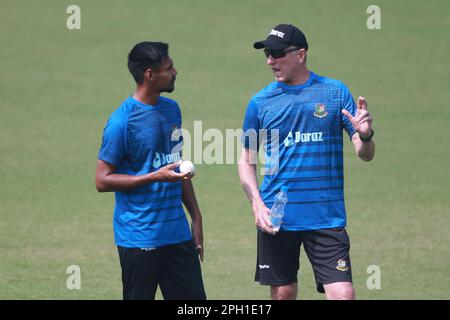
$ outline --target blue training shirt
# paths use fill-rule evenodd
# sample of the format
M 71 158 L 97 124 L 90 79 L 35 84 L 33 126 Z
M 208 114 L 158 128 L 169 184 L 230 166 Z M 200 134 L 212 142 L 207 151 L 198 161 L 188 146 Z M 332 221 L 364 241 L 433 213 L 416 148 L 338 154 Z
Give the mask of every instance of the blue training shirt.
M 243 136 L 244 148 L 258 148 L 262 141 L 264 146 L 266 174 L 260 188 L 260 193 L 265 204 L 269 209 L 272 207 L 275 195 L 280 191 L 282 184 L 288 188 L 288 200 L 281 230 L 294 231 L 342 227 L 346 226 L 346 214 L 344 201 L 343 128 L 351 138 L 355 131 L 348 119 L 341 112 L 342 108 L 347 110 L 354 116 L 356 112 L 356 105 L 350 92 L 342 82 L 320 76 L 310 72 L 310 77 L 305 84 L 292 86 L 279 82 L 273 82 L 252 97 L 248 105 L 243 126 L 244 133 L 249 129 L 259 130 L 266 129 L 268 138 L 263 141 L 259 138 L 255 144 L 247 135 Z M 278 131 L 278 141 L 275 137 Z
M 143 175 L 157 170 L 161 167 L 181 159 L 181 114 L 178 104 L 173 100 L 164 97 L 160 97 L 157 105 L 147 105 L 129 97 L 122 104 L 109 118 L 103 132 L 102 144 L 97 158 L 117 167 L 115 173 L 133 175 Z M 186 216 L 182 206 L 181 193 L 181 181 L 176 182 L 156 182 L 129 190 L 115 193 L 115 206 L 113 224 L 116 245 L 126 247 L 148 248 L 183 242 L 192 238 Z

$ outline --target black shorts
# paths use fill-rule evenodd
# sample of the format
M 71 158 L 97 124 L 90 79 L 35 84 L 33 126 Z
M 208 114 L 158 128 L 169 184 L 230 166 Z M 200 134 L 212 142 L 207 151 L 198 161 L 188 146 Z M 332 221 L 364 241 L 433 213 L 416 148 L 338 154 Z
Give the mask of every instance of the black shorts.
M 257 261 L 255 279 L 263 285 L 279 286 L 286 285 L 297 282 L 297 276 L 300 265 L 299 259 L 300 255 L 300 247 L 303 242 L 305 251 L 312 265 L 318 292 L 324 293 L 323 285 L 338 282 L 352 282 L 351 266 L 349 253 L 350 247 L 349 238 L 345 228 L 336 228 L 332 229 L 326 229 L 306 231 L 283 231 L 273 235 L 268 234 L 258 230 L 258 242 Z
M 134 299 L 145 299 L 154 300 L 158 284 L 164 299 L 175 300 L 175 299 L 196 300 L 206 300 L 199 259 L 193 240 L 177 244 L 163 246 L 156 248 L 127 248 L 118 246 L 118 250 L 122 272 L 123 296 L 123 300 Z

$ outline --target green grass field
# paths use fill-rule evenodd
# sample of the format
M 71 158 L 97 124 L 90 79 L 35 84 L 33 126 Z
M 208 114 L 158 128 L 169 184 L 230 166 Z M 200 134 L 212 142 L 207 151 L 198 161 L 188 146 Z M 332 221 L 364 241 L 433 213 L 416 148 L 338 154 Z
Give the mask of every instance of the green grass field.
M 203 120 L 203 128 L 240 128 L 248 99 L 273 79 L 262 54 L 252 48 L 253 41 L 262 39 L 274 25 L 283 22 L 297 24 L 306 33 L 310 46 L 308 62 L 310 69 L 317 73 L 344 81 L 355 96 L 365 95 L 373 116 L 377 153 L 374 162 L 364 163 L 357 159 L 348 140 L 345 148 L 346 198 L 354 281 L 358 299 L 450 299 L 450 140 L 447 128 L 450 117 L 450 4 L 447 0 L 425 1 L 276 1 L 86 1 L 28 1 L 1 0 L 0 8 L 0 299 L 121 299 L 120 267 L 113 239 L 112 218 L 114 194 L 97 194 L 94 184 L 95 165 L 103 127 L 108 117 L 135 87 L 126 67 L 126 56 L 134 43 L 144 40 L 161 40 L 170 43 L 170 53 L 179 72 L 175 92 L 170 95 L 182 107 L 184 128 L 192 129 L 194 120 Z M 255 231 L 250 208 L 239 183 L 236 165 L 204 165 L 197 165 L 197 175 L 193 180 L 204 219 L 206 256 L 202 271 L 209 299 L 269 299 L 268 289 L 253 282 L 256 252 Z M 310 265 L 302 251 L 299 299 L 325 299 L 316 292 Z M 381 7 L 382 30 L 368 30 L 366 9 L 372 3 Z M 68 30 L 66 9 L 72 3 L 81 7 L 81 30 Z M 81 290 L 68 290 L 66 268 L 77 264 L 81 269 Z M 381 290 L 369 290 L 366 285 L 370 264 L 381 268 Z

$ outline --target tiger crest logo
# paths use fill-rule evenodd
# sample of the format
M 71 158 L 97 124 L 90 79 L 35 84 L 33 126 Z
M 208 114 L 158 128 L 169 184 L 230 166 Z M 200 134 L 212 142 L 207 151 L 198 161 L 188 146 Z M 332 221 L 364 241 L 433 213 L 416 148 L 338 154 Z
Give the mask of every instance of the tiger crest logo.
M 317 104 L 315 107 L 314 117 L 315 116 L 319 118 L 327 117 L 328 113 L 324 104 Z
M 349 263 L 348 265 L 347 262 L 345 259 L 339 259 L 337 262 L 336 269 L 340 271 L 346 271 L 350 269 Z
M 181 135 L 181 131 L 176 125 L 172 125 L 171 127 L 172 131 L 171 138 L 172 141 L 178 141 L 180 139 Z

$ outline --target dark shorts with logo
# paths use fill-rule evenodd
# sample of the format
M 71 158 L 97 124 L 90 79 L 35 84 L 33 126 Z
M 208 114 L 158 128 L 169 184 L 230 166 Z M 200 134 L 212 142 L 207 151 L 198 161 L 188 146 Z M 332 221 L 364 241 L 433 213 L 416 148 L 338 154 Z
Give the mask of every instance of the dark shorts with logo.
M 153 300 L 158 286 L 159 286 L 164 299 L 173 300 L 183 299 L 184 300 L 202 300 L 206 299 L 202 277 L 200 263 L 193 239 L 185 242 L 177 244 L 163 246 L 155 248 L 127 248 L 118 246 L 118 251 L 122 270 L 123 300 Z
M 297 282 L 297 276 L 300 265 L 300 248 L 303 243 L 304 249 L 311 263 L 315 277 L 318 292 L 324 293 L 323 285 L 338 282 L 352 282 L 351 266 L 349 253 L 350 247 L 349 238 L 345 228 L 334 228 L 306 231 L 282 231 L 274 235 L 271 235 L 258 230 L 258 235 L 257 248 L 258 246 L 255 280 L 263 285 L 281 286 Z

